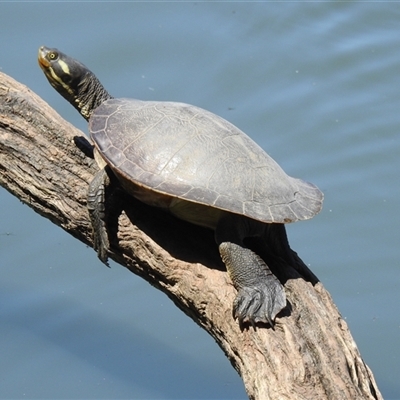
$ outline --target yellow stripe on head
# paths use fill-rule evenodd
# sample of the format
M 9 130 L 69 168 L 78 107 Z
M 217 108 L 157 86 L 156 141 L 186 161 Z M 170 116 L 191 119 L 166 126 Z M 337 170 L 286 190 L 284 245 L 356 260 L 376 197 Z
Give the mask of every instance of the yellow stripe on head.
M 74 91 L 66 84 L 63 81 L 54 71 L 53 67 L 49 66 L 46 70 L 44 70 L 45 74 L 51 79 L 49 79 L 50 83 L 55 82 L 53 81 L 57 82 L 57 84 L 62 86 L 66 91 L 72 95 L 74 94 Z M 70 75 L 70 71 L 68 66 L 64 61 L 60 60 L 57 61 L 58 65 L 60 66 L 64 73 Z M 54 86 L 53 83 L 52 86 Z
M 67 74 L 70 75 L 70 71 L 67 62 L 66 64 L 63 60 L 59 59 L 58 62 L 58 63 L 63 71 Z

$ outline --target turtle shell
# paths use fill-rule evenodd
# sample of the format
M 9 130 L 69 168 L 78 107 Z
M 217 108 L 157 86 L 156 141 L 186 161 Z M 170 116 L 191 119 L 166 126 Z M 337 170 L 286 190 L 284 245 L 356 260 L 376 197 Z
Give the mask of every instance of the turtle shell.
M 321 210 L 323 197 L 321 191 L 313 184 L 288 176 L 276 162 L 260 147 L 244 133 L 226 120 L 212 113 L 197 107 L 186 104 L 173 102 L 154 102 L 120 98 L 106 101 L 94 111 L 89 122 L 90 133 L 97 149 L 116 175 L 133 186 L 148 189 L 150 194 L 156 196 L 163 195 L 174 199 L 176 198 L 246 216 L 253 219 L 268 223 L 287 223 L 311 218 Z

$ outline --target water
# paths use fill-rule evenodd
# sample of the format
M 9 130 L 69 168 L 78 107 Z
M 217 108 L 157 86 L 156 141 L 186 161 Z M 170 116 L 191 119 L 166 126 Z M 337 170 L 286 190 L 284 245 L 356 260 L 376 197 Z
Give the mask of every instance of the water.
M 0 3 L 1 24 L 0 69 L 30 87 L 73 124 L 86 131 L 85 121 L 49 86 L 37 65 L 36 54 L 39 45 L 55 46 L 90 65 L 113 95 L 146 99 L 185 101 L 222 115 L 249 134 L 292 175 L 312 181 L 324 191 L 326 198 L 322 213 L 313 220 L 288 226 L 289 241 L 329 290 L 347 322 L 365 360 L 372 370 L 385 399 L 400 399 L 400 324 L 399 217 L 400 123 L 398 86 L 400 4 L 392 3 L 168 3 L 74 3 Z M 246 399 L 241 381 L 213 340 L 188 319 L 164 295 L 114 263 L 111 270 L 102 266 L 92 251 L 0 189 L 0 297 L 0 398 L 53 398 Z

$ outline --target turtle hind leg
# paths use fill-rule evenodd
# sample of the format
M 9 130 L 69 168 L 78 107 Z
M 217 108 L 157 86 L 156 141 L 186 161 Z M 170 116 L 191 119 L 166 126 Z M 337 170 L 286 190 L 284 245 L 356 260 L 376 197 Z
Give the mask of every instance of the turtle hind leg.
M 96 173 L 89 185 L 87 200 L 87 206 L 93 229 L 93 247 L 97 252 L 99 259 L 108 266 L 108 253 L 110 246 L 106 226 L 105 219 L 106 215 L 105 210 L 105 192 L 109 182 L 109 178 L 105 169 L 102 169 Z
M 219 221 L 215 234 L 221 257 L 226 266 L 231 279 L 238 292 L 233 305 L 233 316 L 238 319 L 240 326 L 247 321 L 254 326 L 257 322 L 269 323 L 272 327 L 277 314 L 286 307 L 286 296 L 283 286 L 271 271 L 265 261 L 254 251 L 244 246 L 243 240 L 248 237 L 261 237 L 265 235 L 266 225 L 241 216 L 228 214 Z
M 272 273 L 265 262 L 255 253 L 251 250 L 231 242 L 224 242 L 220 244 L 219 248 L 222 259 L 226 266 L 229 274 L 238 292 L 233 305 L 233 317 L 238 319 L 241 325 L 246 322 L 250 322 L 254 326 L 257 322 L 265 323 L 269 323 L 273 328 L 276 315 L 286 306 L 286 296 L 283 287 L 279 281 Z

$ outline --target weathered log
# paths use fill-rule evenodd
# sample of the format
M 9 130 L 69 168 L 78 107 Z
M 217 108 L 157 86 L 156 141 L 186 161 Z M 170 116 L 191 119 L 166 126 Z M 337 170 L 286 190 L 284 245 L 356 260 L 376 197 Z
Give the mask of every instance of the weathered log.
M 242 378 L 250 399 L 382 399 L 371 371 L 363 361 L 346 323 L 341 317 L 328 292 L 300 260 L 298 270 L 282 264 L 282 260 L 273 260 L 274 268 L 284 283 L 289 305 L 277 318 L 274 330 L 267 326 L 240 329 L 231 312 L 235 291 L 223 267 L 211 232 L 177 220 L 167 214 L 144 205 L 121 192 L 116 201 L 111 198 L 109 222 L 113 259 L 167 294 L 172 301 L 215 339 Z M 0 184 L 26 204 L 86 244 L 92 245 L 91 228 L 86 206 L 86 198 L 88 183 L 97 169 L 95 162 L 78 147 L 87 140 L 83 133 L 64 120 L 42 100 L 26 87 L 0 72 Z

